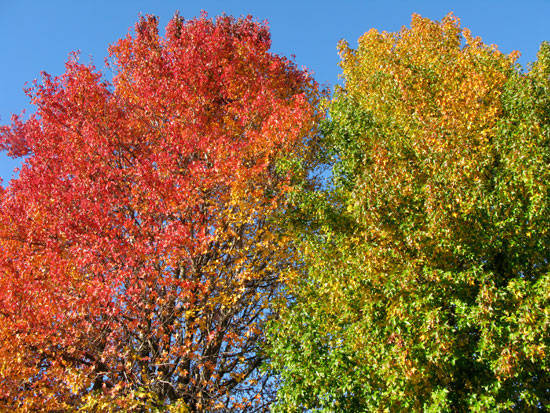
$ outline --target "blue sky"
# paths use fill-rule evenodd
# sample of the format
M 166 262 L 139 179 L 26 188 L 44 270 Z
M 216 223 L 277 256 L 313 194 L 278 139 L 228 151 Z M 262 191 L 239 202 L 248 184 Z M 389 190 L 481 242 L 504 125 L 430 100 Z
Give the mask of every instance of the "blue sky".
M 524 65 L 535 58 L 540 42 L 550 39 L 550 0 L 495 1 L 491 0 L 433 1 L 396 0 L 374 1 L 321 1 L 231 1 L 159 0 L 155 1 L 135 0 L 93 0 L 89 1 L 67 0 L 0 0 L 0 48 L 2 55 L 0 62 L 0 124 L 7 124 L 12 113 L 20 113 L 24 108 L 30 114 L 33 110 L 23 92 L 24 84 L 40 77 L 42 70 L 54 75 L 62 74 L 68 53 L 80 49 L 82 61 L 88 62 L 91 55 L 96 66 L 102 67 L 108 45 L 126 34 L 136 21 L 139 13 L 158 15 L 163 28 L 176 10 L 187 19 L 198 16 L 203 9 L 212 17 L 224 12 L 236 16 L 250 14 L 260 20 L 267 20 L 272 31 L 272 51 L 287 56 L 294 54 L 298 65 L 307 67 L 315 72 L 315 76 L 320 83 L 333 85 L 338 82 L 339 66 L 336 45 L 342 37 L 355 47 L 357 38 L 372 27 L 380 30 L 395 31 L 404 25 L 409 26 L 411 13 L 417 13 L 438 21 L 451 10 L 461 19 L 463 26 L 470 28 L 474 35 L 481 36 L 486 43 L 498 45 L 503 52 L 518 50 L 523 54 L 519 62 Z M 6 185 L 19 161 L 10 159 L 0 153 L 0 176 Z

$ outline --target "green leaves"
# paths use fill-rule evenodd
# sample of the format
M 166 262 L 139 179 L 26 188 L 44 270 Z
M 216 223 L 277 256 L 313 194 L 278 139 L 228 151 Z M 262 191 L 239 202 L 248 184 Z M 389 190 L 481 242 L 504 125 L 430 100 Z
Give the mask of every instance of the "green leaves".
M 542 44 L 539 59 L 525 75 L 514 66 L 514 55 L 506 56 L 472 36 L 452 14 L 437 23 L 414 15 L 411 26 L 396 33 L 366 32 L 355 51 L 343 42 L 340 47 L 345 86 L 335 92 L 323 130 L 325 149 L 334 162 L 332 183 L 315 207 L 318 228 L 302 244 L 305 266 L 303 275 L 288 287 L 296 299 L 271 329 L 273 365 L 284 379 L 278 406 L 289 411 L 296 407 L 321 411 L 445 411 L 528 410 L 548 406 L 550 372 L 547 361 L 549 292 L 540 286 L 548 284 L 549 270 L 549 158 L 548 44 Z

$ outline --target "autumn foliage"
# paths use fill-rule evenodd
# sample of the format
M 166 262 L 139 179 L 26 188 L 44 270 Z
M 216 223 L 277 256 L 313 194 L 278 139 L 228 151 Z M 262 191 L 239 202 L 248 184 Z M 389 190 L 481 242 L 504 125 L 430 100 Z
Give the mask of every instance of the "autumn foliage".
M 284 380 L 277 407 L 282 411 L 524 411 L 547 410 L 550 406 L 550 367 L 548 354 L 550 343 L 550 200 L 549 196 L 550 136 L 550 47 L 543 43 L 537 60 L 526 74 L 515 67 L 515 54 L 506 55 L 475 37 L 451 14 L 438 23 L 414 14 L 411 26 L 396 33 L 381 33 L 373 29 L 361 36 L 355 51 L 345 41 L 340 44 L 344 86 L 337 90 L 329 108 L 330 120 L 324 126 L 326 151 L 332 154 L 334 164 L 331 184 L 322 195 L 311 196 L 312 230 L 302 236 L 307 273 L 293 283 L 294 305 L 286 309 L 271 333 L 273 364 Z
M 268 27 L 249 18 L 185 19 L 176 14 L 161 37 L 155 17 L 141 17 L 133 33 L 111 46 L 107 75 L 71 56 L 61 77 L 45 75 L 27 91 L 37 112 L 27 118 L 13 116 L 11 126 L 0 126 L 0 149 L 24 160 L 18 177 L 0 189 L 0 411 L 279 411 L 283 412 L 442 411 L 550 411 L 550 44 L 542 43 L 537 60 L 524 71 L 516 62 L 517 53 L 507 55 L 475 38 L 452 13 L 437 22 L 413 14 L 411 26 L 394 33 L 367 31 L 353 50 L 345 40 L 339 44 L 343 83 L 328 100 L 307 72 L 271 52 Z M 328 164 L 333 170 L 325 185 L 318 185 L 314 178 Z
M 314 81 L 291 62 L 270 52 L 269 28 L 248 18 L 218 17 L 215 21 L 204 16 L 187 21 L 176 15 L 167 26 L 165 38 L 159 35 L 156 17 L 141 17 L 134 32 L 110 47 L 109 82 L 98 70 L 71 57 L 61 77 L 45 76 L 28 91 L 37 112 L 25 119 L 16 116 L 0 130 L 0 147 L 15 157 L 26 157 L 18 177 L 1 190 L 0 207 L 0 406 L 3 410 L 40 411 L 139 411 L 171 409 L 175 411 L 263 410 L 275 390 L 270 375 L 258 370 L 265 357 L 260 348 L 271 301 L 280 294 L 281 269 L 294 265 L 293 249 L 274 217 L 285 210 L 287 192 L 307 174 L 314 142 L 318 94 Z

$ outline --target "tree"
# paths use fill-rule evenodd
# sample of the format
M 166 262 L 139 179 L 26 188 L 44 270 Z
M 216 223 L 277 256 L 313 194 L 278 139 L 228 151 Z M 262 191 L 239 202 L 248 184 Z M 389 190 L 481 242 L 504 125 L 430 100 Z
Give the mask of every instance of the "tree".
M 4 409 L 55 411 L 77 409 L 104 411 L 171 409 L 176 411 L 263 410 L 270 401 L 274 378 L 258 369 L 266 357 L 259 347 L 264 340 L 264 325 L 272 313 L 267 304 L 281 294 L 281 269 L 294 264 L 293 249 L 276 216 L 289 207 L 287 192 L 307 177 L 316 136 L 318 90 L 311 77 L 288 60 L 269 52 L 270 36 L 267 26 L 246 18 L 222 16 L 213 21 L 205 16 L 187 21 L 176 15 L 167 26 L 165 38 L 159 35 L 156 17 L 142 17 L 131 34 L 110 47 L 112 81 L 108 81 L 91 65 L 81 64 L 75 55 L 68 61 L 64 75 L 53 78 L 47 74 L 27 92 L 38 110 L 25 121 L 14 115 L 11 125 L 0 129 L 0 147 L 14 157 L 26 157 L 18 177 L 1 190 L 0 210 L 0 405 Z
M 340 47 L 345 85 L 336 91 L 324 129 L 324 145 L 334 158 L 332 185 L 313 207 L 318 219 L 302 242 L 308 276 L 296 278 L 291 289 L 296 302 L 284 310 L 272 330 L 273 368 L 283 376 L 278 406 L 281 411 L 321 410 L 326 411 L 528 411 L 550 409 L 550 368 L 548 354 L 550 343 L 550 194 L 550 45 L 542 44 L 538 59 L 526 74 L 514 65 L 515 54 L 508 56 L 474 38 L 452 14 L 437 23 L 413 14 L 411 27 L 392 34 L 371 30 L 361 37 L 356 51 L 343 42 Z

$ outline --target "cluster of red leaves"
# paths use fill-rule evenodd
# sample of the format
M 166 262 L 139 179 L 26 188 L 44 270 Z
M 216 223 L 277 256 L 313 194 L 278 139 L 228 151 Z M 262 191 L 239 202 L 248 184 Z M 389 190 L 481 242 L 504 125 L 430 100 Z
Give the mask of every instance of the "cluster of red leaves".
M 14 116 L 11 126 L 0 129 L 0 148 L 15 157 L 27 156 L 19 175 L 0 195 L 0 406 L 23 409 L 59 409 L 82 406 L 89 393 L 121 405 L 143 389 L 160 403 L 182 400 L 191 410 L 229 406 L 232 398 L 260 401 L 266 382 L 256 371 L 263 358 L 257 348 L 267 314 L 266 304 L 278 291 L 278 274 L 290 251 L 268 218 L 285 206 L 285 196 L 294 174 L 276 167 L 279 159 L 307 152 L 318 113 L 316 85 L 309 76 L 284 58 L 269 53 L 270 39 L 268 28 L 247 18 L 202 18 L 186 21 L 176 15 L 167 26 L 165 38 L 159 35 L 156 18 L 148 16 L 139 20 L 134 32 L 111 47 L 109 68 L 115 75 L 110 83 L 92 66 L 70 59 L 62 76 L 54 78 L 44 74 L 43 81 L 28 92 L 38 110 L 25 121 Z

